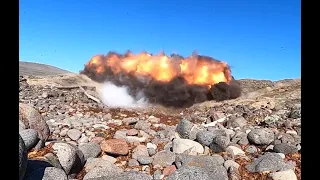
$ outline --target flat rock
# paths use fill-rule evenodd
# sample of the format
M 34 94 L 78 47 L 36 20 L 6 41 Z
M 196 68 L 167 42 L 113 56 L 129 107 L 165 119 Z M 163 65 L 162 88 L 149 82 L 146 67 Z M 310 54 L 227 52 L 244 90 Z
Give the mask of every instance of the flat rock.
M 118 174 L 110 174 L 106 176 L 102 176 L 101 178 L 89 178 L 85 180 L 107 180 L 111 179 L 118 180 L 148 180 L 152 180 L 152 177 L 143 173 L 132 171 L 129 171 Z
M 146 156 L 137 156 L 137 161 L 142 165 L 147 165 L 152 163 L 153 159 L 152 157 Z
M 90 171 L 95 168 L 101 168 L 106 170 L 107 171 L 114 172 L 112 171 L 116 172 L 120 172 L 124 171 L 109 161 L 101 158 L 88 158 L 88 159 L 85 165 L 84 164 L 84 168 L 87 172 Z
M 228 180 L 228 176 L 227 171 L 223 166 L 216 166 L 209 170 L 207 169 L 194 166 L 185 166 L 179 169 L 178 169 L 170 175 L 168 176 L 167 180 L 200 180 L 198 179 L 205 180 L 213 180 L 211 179 L 218 180 Z
M 177 154 L 175 159 L 175 163 L 178 168 L 180 168 L 183 166 L 196 166 L 198 167 L 211 169 L 212 167 L 221 166 L 224 164 L 224 158 L 221 156 L 216 154 L 211 156 L 205 155 L 201 156 L 197 156 L 181 154 Z
M 119 173 L 122 172 L 117 169 L 106 168 L 100 167 L 95 167 L 89 171 L 84 177 L 83 180 L 87 180 L 100 179 L 105 179 L 106 176 L 115 175 L 121 174 Z M 116 179 L 118 179 L 117 177 Z
M 108 139 L 110 140 L 105 140 L 100 143 L 100 148 L 101 146 L 102 151 L 115 155 L 127 155 L 129 151 L 129 147 L 125 140 L 121 139 Z

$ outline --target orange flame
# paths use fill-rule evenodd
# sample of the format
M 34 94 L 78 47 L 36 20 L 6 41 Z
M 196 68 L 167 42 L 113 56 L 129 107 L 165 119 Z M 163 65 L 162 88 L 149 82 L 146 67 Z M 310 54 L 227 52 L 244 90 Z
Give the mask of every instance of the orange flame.
M 85 65 L 90 68 L 95 68 L 96 73 L 100 74 L 105 72 L 105 67 L 111 69 L 114 74 L 121 73 L 132 73 L 136 75 L 149 76 L 153 77 L 155 80 L 163 82 L 168 82 L 177 76 L 182 76 L 187 82 L 189 84 L 205 85 L 210 86 L 220 82 L 224 82 L 229 83 L 232 77 L 229 67 L 225 62 L 218 61 L 211 58 L 207 57 L 198 58 L 198 56 L 193 55 L 184 59 L 177 60 L 167 56 L 163 53 L 153 56 L 150 54 L 145 52 L 135 55 L 129 52 L 125 56 L 121 56 L 114 53 L 110 53 L 106 56 L 101 55 L 97 55 L 91 58 L 91 60 Z

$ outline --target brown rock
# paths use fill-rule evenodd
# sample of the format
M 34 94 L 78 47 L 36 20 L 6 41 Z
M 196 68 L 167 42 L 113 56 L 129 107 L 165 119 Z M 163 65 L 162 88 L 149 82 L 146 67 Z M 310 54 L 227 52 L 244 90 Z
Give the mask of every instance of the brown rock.
M 37 109 L 36 109 L 31 105 L 27 104 L 19 103 L 19 122 L 24 125 L 24 128 L 27 129 L 33 129 L 37 131 L 40 139 L 46 141 L 49 136 L 50 132 L 49 128 L 47 124 Z
M 134 136 L 138 135 L 138 130 L 134 129 L 130 129 L 129 131 L 128 129 L 127 135 L 130 136 Z
M 169 165 L 171 166 L 166 166 L 168 167 L 164 168 L 163 173 L 164 176 L 167 176 L 171 174 L 176 170 L 176 166 L 174 165 Z
M 101 142 L 100 146 L 101 146 L 102 151 L 115 155 L 127 155 L 129 151 L 129 147 L 125 140 L 121 139 L 108 139 L 110 140 L 105 140 Z

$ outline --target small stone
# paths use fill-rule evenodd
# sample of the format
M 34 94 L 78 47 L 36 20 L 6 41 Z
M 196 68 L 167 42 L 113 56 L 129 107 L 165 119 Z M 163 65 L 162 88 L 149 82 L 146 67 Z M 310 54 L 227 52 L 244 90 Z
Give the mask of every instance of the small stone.
M 204 146 L 209 146 L 212 142 L 215 137 L 215 134 L 214 133 L 210 131 L 205 130 L 203 131 L 199 131 L 196 136 L 197 141 Z
M 115 155 L 127 155 L 129 151 L 129 147 L 125 140 L 121 139 L 108 139 L 110 140 L 105 140 L 100 143 L 100 148 L 101 146 L 102 151 Z
M 43 92 L 42 95 L 43 98 L 47 98 L 48 97 L 48 93 L 47 92 Z
M 166 167 L 170 165 L 172 165 L 173 162 L 175 162 L 175 157 L 176 157 L 175 153 L 168 151 L 164 150 L 162 151 L 161 151 L 155 154 L 154 156 L 153 163 L 152 161 L 153 166 L 158 165 L 163 166 L 161 167 Z
M 127 131 L 129 130 L 123 129 L 121 130 L 117 130 L 114 135 L 113 138 L 116 139 L 125 139 L 127 134 Z
M 297 180 L 297 177 L 295 173 L 292 169 L 288 170 L 282 171 L 270 173 L 268 176 L 274 180 Z
M 72 167 L 76 161 L 76 153 L 77 153 L 76 149 L 72 147 L 73 146 L 66 143 L 55 143 L 52 147 L 56 154 L 58 158 L 61 165 L 68 175 Z
M 245 155 L 245 152 L 241 149 L 237 147 L 233 146 L 228 146 L 226 149 L 227 152 L 229 152 L 234 156 L 241 155 L 239 156 L 244 155 Z
M 96 129 L 110 129 L 110 127 L 104 124 L 94 124 L 92 127 Z
M 152 156 L 156 154 L 156 149 L 152 148 L 148 148 L 148 152 L 149 156 Z
M 128 162 L 128 166 L 131 167 L 135 166 L 139 166 L 139 162 L 135 159 L 130 159 Z
M 299 134 L 295 131 L 293 130 L 289 130 L 285 132 L 288 134 L 297 135 Z
M 67 129 L 63 129 L 61 130 L 59 135 L 62 137 L 65 137 L 66 136 L 68 131 L 70 130 L 66 128 Z
M 176 170 L 176 166 L 175 165 L 172 165 L 165 167 L 163 171 L 163 175 L 165 176 L 169 176 L 171 174 Z
M 137 160 L 141 165 L 147 165 L 152 163 L 153 160 L 154 159 L 148 156 L 139 156 L 138 155 Z
M 185 139 L 189 139 L 190 135 L 190 132 L 192 128 L 194 125 L 194 124 L 186 119 L 182 119 L 178 124 L 176 128 L 176 132 L 180 135 L 180 137 Z
M 113 164 L 117 161 L 117 159 L 111 156 L 107 155 L 103 155 L 101 158 L 110 162 Z
M 240 165 L 236 162 L 232 160 L 227 160 L 224 162 L 224 166 L 227 170 L 231 167 L 235 167 L 233 168 L 239 169 Z
M 134 129 L 131 129 L 127 131 L 127 135 L 130 136 L 134 136 L 138 135 L 138 130 Z
M 154 171 L 154 172 L 153 176 L 154 180 L 161 180 L 162 179 L 161 174 L 162 176 L 161 170 L 157 169 L 159 170 Z
M 84 143 L 88 143 L 89 142 L 89 138 L 85 136 L 81 137 L 78 141 L 78 143 L 82 143 L 80 144 Z
M 137 147 L 133 149 L 132 153 L 132 157 L 133 159 L 137 159 L 139 155 L 140 156 L 149 156 L 149 154 L 146 146 L 144 145 L 138 145 Z
M 134 128 L 138 130 L 148 130 L 150 128 L 151 124 L 145 121 L 141 120 L 139 120 L 135 125 L 135 127 Z
M 286 154 L 298 152 L 298 148 L 295 146 L 291 144 L 285 143 L 282 143 L 278 144 L 274 145 L 274 146 L 273 150 L 278 153 L 281 153 Z
M 184 153 L 185 151 L 189 149 L 194 148 L 194 151 L 197 153 L 203 154 L 204 150 L 203 146 L 199 143 L 195 141 L 193 141 L 189 139 L 174 139 L 172 143 L 173 152 L 176 153 Z
M 245 151 L 251 154 L 253 154 L 257 152 L 258 151 L 256 147 L 252 145 L 250 145 L 246 147 Z
M 273 131 L 267 128 L 263 128 L 259 129 L 254 129 L 249 132 L 251 133 L 248 133 L 248 138 L 249 142 L 250 142 L 257 145 L 268 145 L 274 141 L 274 135 Z
M 89 143 L 85 143 L 78 146 L 79 150 L 81 150 L 84 156 L 84 159 L 87 160 L 89 158 L 95 158 L 101 153 L 101 149 L 99 145 L 99 144 L 91 142 Z
M 79 139 L 81 136 L 81 131 L 80 131 L 76 129 L 70 129 L 67 133 L 68 137 L 73 140 L 75 141 Z
M 155 144 L 151 143 L 147 143 L 147 148 L 150 148 L 157 149 L 157 146 Z
M 247 125 L 247 122 L 245 118 L 241 116 L 236 118 L 230 122 L 230 126 L 234 128 L 239 127 L 241 128 Z
M 219 152 L 224 152 L 229 144 L 230 143 L 230 139 L 228 137 L 224 136 L 217 136 L 210 145 L 210 149 L 214 150 L 213 151 L 218 153 Z

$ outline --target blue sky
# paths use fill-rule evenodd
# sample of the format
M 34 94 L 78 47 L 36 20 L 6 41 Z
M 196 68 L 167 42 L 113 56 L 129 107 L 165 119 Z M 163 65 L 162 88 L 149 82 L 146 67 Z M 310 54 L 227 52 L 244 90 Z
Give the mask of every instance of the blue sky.
M 196 49 L 200 54 L 207 55 L 226 62 L 232 67 L 232 73 L 236 79 L 245 78 L 277 80 L 287 78 L 295 78 L 300 77 L 301 70 L 301 13 L 299 0 L 211 0 L 138 0 L 27 0 L 20 0 L 19 31 L 19 38 L 20 48 L 19 57 L 21 61 L 27 61 L 43 63 L 52 65 L 75 72 L 82 70 L 86 62 L 93 56 L 97 54 L 105 54 L 111 50 L 124 53 L 128 48 L 135 53 L 145 50 L 151 53 L 157 53 L 163 50 L 166 54 L 177 53 L 188 57 Z

